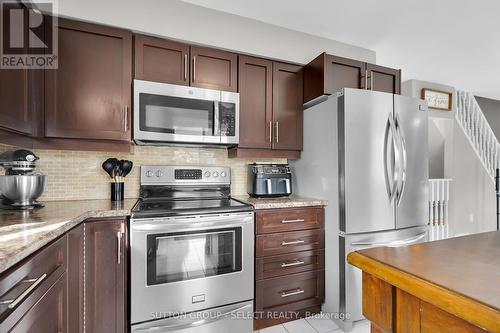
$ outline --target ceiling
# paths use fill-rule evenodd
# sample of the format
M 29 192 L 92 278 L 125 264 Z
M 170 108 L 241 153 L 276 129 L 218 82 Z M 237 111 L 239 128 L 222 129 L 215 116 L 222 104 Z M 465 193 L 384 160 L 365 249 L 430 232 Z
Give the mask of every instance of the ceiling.
M 458 89 L 467 90 L 484 97 L 500 99 L 500 20 L 497 15 L 500 11 L 500 1 L 494 0 L 459 1 L 455 0 L 324 0 L 292 1 L 288 0 L 183 0 L 186 2 L 234 14 L 299 31 L 371 49 L 377 52 L 377 64 L 403 69 L 403 80 L 416 79 L 451 85 Z

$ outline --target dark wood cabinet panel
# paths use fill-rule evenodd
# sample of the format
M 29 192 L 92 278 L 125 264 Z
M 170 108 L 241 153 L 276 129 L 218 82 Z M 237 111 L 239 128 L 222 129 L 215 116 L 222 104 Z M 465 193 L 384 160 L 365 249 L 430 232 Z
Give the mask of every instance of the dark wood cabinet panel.
M 135 77 L 136 79 L 183 85 L 189 85 L 189 45 L 168 40 L 142 35 L 134 35 L 135 52 L 134 56 L 135 70 Z
M 84 252 L 84 224 L 79 225 L 67 233 L 68 251 L 67 273 L 68 287 L 68 332 L 71 333 L 83 332 L 84 324 Z
M 303 140 L 302 136 L 303 130 L 303 75 L 301 66 L 275 62 L 273 64 L 273 109 L 274 131 L 275 138 L 272 149 L 295 150 L 302 150 Z
M 313 250 L 311 251 L 306 251 L 289 253 L 281 255 L 265 257 L 260 257 L 256 258 L 256 263 L 255 272 L 256 280 L 260 280 L 265 279 L 313 270 L 324 269 L 324 250 Z
M 34 71 L 23 69 L 0 69 L 0 127 L 29 135 L 33 134 L 33 114 L 32 93 L 31 78 Z
M 238 58 L 237 54 L 215 49 L 196 46 L 191 46 L 190 51 L 191 64 L 190 67 L 190 85 L 196 87 L 237 92 L 237 69 Z
M 273 62 L 269 60 L 245 56 L 239 56 L 238 87 L 238 91 L 240 94 L 240 118 L 239 147 L 244 148 L 267 149 L 271 149 L 272 145 L 272 117 L 273 111 L 272 107 L 273 93 L 272 79 L 273 73 Z
M 310 271 L 276 278 L 268 279 L 256 282 L 256 311 L 283 311 L 285 306 L 287 311 L 294 311 L 300 309 L 322 304 L 324 299 L 324 271 Z
M 58 19 L 58 58 L 59 68 L 55 70 L 46 70 L 45 75 L 45 136 L 53 138 L 64 138 L 131 141 L 130 125 L 131 117 L 130 107 L 131 95 L 132 49 L 132 36 L 131 32 L 119 29 L 62 19 Z
M 291 209 L 277 209 L 257 211 L 255 215 L 256 219 L 256 233 L 260 234 L 281 232 L 322 228 L 324 224 L 324 209 L 320 207 L 316 208 L 307 208 L 299 209 L 295 208 Z
M 67 327 L 67 296 L 66 298 L 67 287 L 66 272 L 52 286 L 22 318 L 8 333 L 63 333 L 68 332 Z
M 390 68 L 372 64 L 367 64 L 366 70 L 367 72 L 367 77 L 368 89 L 371 90 L 384 92 L 396 94 L 400 94 L 401 84 L 401 70 L 398 70 Z
M 292 252 L 316 249 L 320 249 L 324 247 L 324 237 L 322 229 L 312 229 L 314 230 L 297 231 L 260 235 L 256 236 L 256 256 L 264 256 L 282 254 Z
M 126 326 L 126 258 L 125 254 L 126 249 L 125 220 L 119 219 L 117 220 L 106 220 L 90 221 L 85 223 L 85 257 L 86 309 L 85 313 L 86 331 L 92 333 L 106 332 L 111 333 L 124 333 Z
M 322 53 L 308 64 L 304 68 L 304 104 L 324 95 L 332 95 L 340 91 L 344 88 L 348 88 L 365 89 L 365 85 L 366 63 L 355 60 Z

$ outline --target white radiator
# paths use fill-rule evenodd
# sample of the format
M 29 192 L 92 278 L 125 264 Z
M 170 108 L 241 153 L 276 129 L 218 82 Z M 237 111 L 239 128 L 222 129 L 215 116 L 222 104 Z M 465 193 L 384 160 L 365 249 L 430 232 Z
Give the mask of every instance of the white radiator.
M 429 206 L 429 219 L 428 223 L 430 231 L 429 232 L 431 241 L 436 240 L 445 239 L 450 237 L 449 205 L 450 195 L 450 187 L 451 179 L 430 179 L 429 182 L 430 195 Z

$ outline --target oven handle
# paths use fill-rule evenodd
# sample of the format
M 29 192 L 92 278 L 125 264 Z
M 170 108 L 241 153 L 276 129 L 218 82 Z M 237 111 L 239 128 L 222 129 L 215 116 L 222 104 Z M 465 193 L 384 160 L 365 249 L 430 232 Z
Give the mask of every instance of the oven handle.
M 132 222 L 131 225 L 132 230 L 137 231 L 167 231 L 172 229 L 179 230 L 192 230 L 212 228 L 238 227 L 253 224 L 253 216 L 250 215 L 243 218 L 239 217 L 236 222 L 234 217 L 222 217 L 215 221 L 193 221 L 193 219 L 158 221 L 144 222 L 136 223 Z
M 164 332 L 168 332 L 182 330 L 188 328 L 200 326 L 208 324 L 214 322 L 218 321 L 224 317 L 226 317 L 237 312 L 243 311 L 247 308 L 253 308 L 253 304 L 247 304 L 240 307 L 233 308 L 223 313 L 217 314 L 217 316 L 213 318 L 201 319 L 194 319 L 190 322 L 186 323 L 167 325 L 163 325 L 153 326 L 141 328 L 132 328 L 132 332 L 157 332 L 159 333 Z

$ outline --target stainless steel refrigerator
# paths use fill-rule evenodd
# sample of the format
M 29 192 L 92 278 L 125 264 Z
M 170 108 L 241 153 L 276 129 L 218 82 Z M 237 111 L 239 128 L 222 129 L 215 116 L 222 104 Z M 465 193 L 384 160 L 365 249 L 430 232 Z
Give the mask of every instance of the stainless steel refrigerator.
M 398 95 L 355 89 L 345 89 L 337 96 L 331 96 L 325 101 L 304 111 L 304 147 L 300 161 L 290 162 L 294 173 L 294 189 L 297 194 L 327 199 L 329 203 L 325 210 L 326 288 L 324 312 L 332 314 L 349 331 L 352 327 L 352 322 L 363 319 L 361 308 L 361 271 L 345 261 L 349 252 L 376 246 L 403 246 L 427 240 L 428 198 L 428 161 L 427 106 L 425 101 Z

